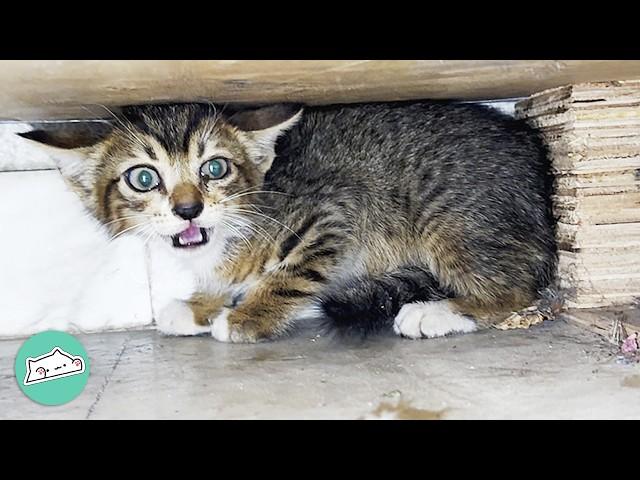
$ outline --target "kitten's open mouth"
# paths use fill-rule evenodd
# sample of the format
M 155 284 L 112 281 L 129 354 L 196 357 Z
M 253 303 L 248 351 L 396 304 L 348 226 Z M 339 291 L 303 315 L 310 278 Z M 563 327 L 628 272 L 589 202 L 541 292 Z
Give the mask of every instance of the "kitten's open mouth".
M 185 230 L 171 237 L 174 247 L 179 248 L 194 248 L 206 244 L 208 241 L 208 235 L 205 229 L 196 226 L 190 223 L 190 226 Z

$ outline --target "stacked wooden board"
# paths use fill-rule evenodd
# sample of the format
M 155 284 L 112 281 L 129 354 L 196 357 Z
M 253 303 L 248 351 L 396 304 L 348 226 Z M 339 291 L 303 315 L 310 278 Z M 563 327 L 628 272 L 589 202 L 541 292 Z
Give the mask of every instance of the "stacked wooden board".
M 589 83 L 549 89 L 516 104 L 516 115 L 527 120 L 541 131 L 549 148 L 556 177 L 554 203 L 555 213 L 558 220 L 557 237 L 559 248 L 559 283 L 565 297 L 565 305 L 570 308 L 589 308 L 633 304 L 640 298 L 640 81 L 619 81 L 621 82 Z

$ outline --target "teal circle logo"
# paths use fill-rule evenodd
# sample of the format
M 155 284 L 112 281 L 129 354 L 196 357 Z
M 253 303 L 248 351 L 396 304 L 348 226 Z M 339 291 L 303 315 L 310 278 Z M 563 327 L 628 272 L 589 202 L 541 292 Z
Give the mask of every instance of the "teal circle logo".
M 15 360 L 15 371 L 17 383 L 23 392 L 33 401 L 46 405 L 60 405 L 71 401 L 81 393 L 87 383 L 90 368 L 88 356 L 82 344 L 73 336 L 64 332 L 51 330 L 39 333 L 28 338 L 19 350 Z

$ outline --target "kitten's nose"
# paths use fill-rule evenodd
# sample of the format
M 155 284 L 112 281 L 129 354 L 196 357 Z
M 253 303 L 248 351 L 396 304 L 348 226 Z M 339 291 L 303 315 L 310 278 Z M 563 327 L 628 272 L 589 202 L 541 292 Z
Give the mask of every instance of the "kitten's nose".
M 190 220 L 194 218 L 198 217 L 203 210 L 204 206 L 202 202 L 196 202 L 194 203 L 184 203 L 176 204 L 173 208 L 173 212 L 178 216 L 186 220 Z

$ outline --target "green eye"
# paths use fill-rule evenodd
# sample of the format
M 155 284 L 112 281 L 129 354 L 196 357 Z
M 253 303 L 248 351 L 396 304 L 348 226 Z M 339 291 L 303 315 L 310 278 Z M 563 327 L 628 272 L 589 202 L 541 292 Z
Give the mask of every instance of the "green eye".
M 222 157 L 218 157 L 207 161 L 201 166 L 200 172 L 201 176 L 207 179 L 211 179 L 215 180 L 223 178 L 227 174 L 228 170 L 228 161 Z
M 151 167 L 142 166 L 138 167 L 134 167 L 130 169 L 125 173 L 125 177 L 129 185 L 133 190 L 141 192 L 147 192 L 159 186 L 160 182 L 160 177 L 156 170 Z

